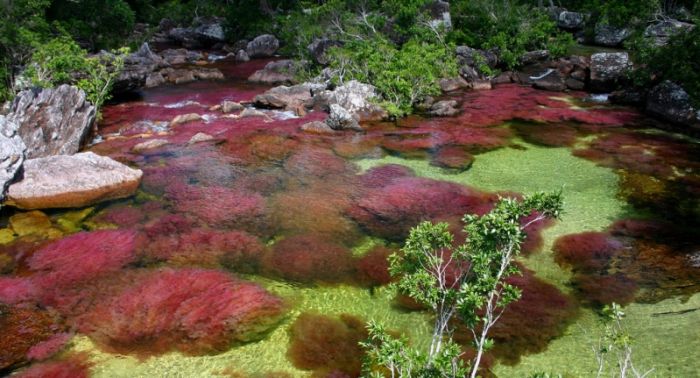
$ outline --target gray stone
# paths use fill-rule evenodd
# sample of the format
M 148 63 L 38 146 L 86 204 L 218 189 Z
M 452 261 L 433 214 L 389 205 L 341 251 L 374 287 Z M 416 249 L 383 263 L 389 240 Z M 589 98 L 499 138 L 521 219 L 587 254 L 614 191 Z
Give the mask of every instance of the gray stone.
M 21 92 L 14 100 L 10 112 L 7 116 L 8 120 L 17 124 L 19 128 L 18 133 L 27 147 L 27 155 L 28 159 L 64 154 L 72 154 L 78 152 L 90 133 L 96 114 L 95 107 L 87 101 L 85 92 L 75 87 L 67 85 L 62 85 L 55 88 L 39 90 L 29 90 Z
M 446 78 L 440 79 L 439 84 L 443 92 L 447 92 L 454 91 L 460 89 L 468 88 L 469 84 L 466 80 L 461 77 L 454 78 Z
M 246 48 L 246 52 L 250 58 L 259 58 L 270 57 L 274 55 L 279 48 L 279 42 L 277 38 L 270 34 L 266 34 L 257 37 L 248 43 Z
M 236 111 L 240 111 L 244 109 L 244 106 L 237 102 L 226 100 L 222 102 L 221 107 L 221 111 L 224 113 L 231 113 Z
M 73 155 L 61 155 L 27 160 L 24 164 L 24 175 L 21 181 L 16 182 L 10 185 L 7 196 L 6 204 L 24 209 L 69 208 L 88 206 L 103 201 L 129 197 L 135 193 L 140 183 L 142 176 L 142 171 L 133 169 L 110 158 L 97 155 L 91 152 L 86 152 Z
M 144 42 L 136 53 L 128 55 L 124 60 L 124 66 L 113 86 L 113 93 L 123 93 L 135 91 L 145 86 L 150 74 L 159 69 L 170 65 L 158 55 L 152 52 L 148 44 Z
M 591 56 L 590 77 L 590 84 L 591 90 L 598 92 L 608 92 L 613 90 L 622 82 L 626 79 L 626 75 L 631 66 L 631 64 L 628 53 L 624 52 L 618 52 L 614 53 L 596 53 Z
M 439 101 L 433 104 L 430 109 L 429 114 L 436 116 L 451 116 L 455 115 L 460 111 L 457 108 L 457 101 L 453 100 L 442 100 L 444 101 Z
M 26 147 L 18 132 L 19 126 L 13 122 L 0 115 L 0 203 L 3 199 L 8 186 L 12 183 L 19 173 L 26 156 Z
M 280 61 L 269 62 L 264 68 L 253 73 L 247 80 L 251 82 L 275 85 L 284 84 L 290 84 L 294 82 L 294 76 L 296 69 L 294 60 L 278 60 Z
M 536 50 L 527 52 L 520 57 L 520 63 L 523 65 L 527 65 L 545 61 L 549 58 L 550 54 L 548 50 Z
M 557 16 L 557 23 L 558 27 L 564 29 L 572 31 L 577 30 L 583 29 L 585 25 L 585 15 L 579 12 L 563 11 Z
M 673 123 L 689 126 L 699 126 L 696 110 L 691 104 L 690 97 L 686 91 L 679 85 L 667 80 L 653 88 L 649 93 L 646 100 L 646 110 L 651 114 Z
M 551 70 L 547 74 L 533 79 L 533 87 L 538 89 L 550 91 L 563 91 L 567 89 L 564 79 L 558 70 Z
M 170 65 L 174 65 L 191 64 L 203 59 L 204 58 L 202 54 L 198 52 L 185 49 L 168 49 L 161 52 L 162 57 L 164 61 Z
M 332 134 L 337 132 L 331 128 L 326 122 L 317 121 L 313 121 L 303 124 L 300 128 L 301 130 L 308 133 L 317 134 Z
M 621 45 L 624 41 L 630 37 L 632 33 L 629 28 L 612 26 L 607 24 L 599 23 L 595 25 L 594 34 L 594 42 L 598 45 L 610 47 L 616 47 Z
M 352 113 L 343 107 L 338 104 L 330 104 L 330 112 L 326 122 L 329 127 L 334 130 L 349 130 L 362 131 L 357 119 L 353 115 Z
M 204 24 L 194 29 L 195 35 L 201 42 L 211 44 L 221 42 L 225 42 L 226 39 L 223 27 L 220 22 L 213 22 L 211 23 Z
M 696 27 L 692 24 L 671 19 L 667 19 L 650 25 L 645 29 L 644 36 L 653 40 L 653 43 L 658 46 L 662 46 L 668 43 L 668 40 L 673 36 L 680 33 L 688 31 Z
M 332 40 L 325 38 L 317 38 L 310 44 L 307 47 L 308 52 L 310 53 L 316 63 L 322 65 L 326 65 L 330 63 L 329 58 L 326 53 L 330 48 L 337 47 L 344 45 L 341 41 L 336 40 Z
M 234 59 L 239 62 L 246 62 L 250 60 L 250 58 L 246 52 L 245 50 L 241 49 L 235 54 Z
M 214 137 L 210 135 L 205 133 L 200 132 L 192 136 L 192 137 L 188 142 L 189 145 L 196 144 L 196 143 L 205 142 L 209 141 L 214 140 Z
M 142 152 L 148 150 L 153 149 L 164 146 L 170 144 L 170 142 L 164 139 L 149 139 L 149 140 L 136 144 L 132 149 L 132 151 L 137 152 Z
M 310 105 L 312 97 L 312 85 L 308 83 L 291 86 L 279 86 L 271 89 L 262 94 L 255 97 L 254 101 L 257 106 L 268 108 L 281 109 L 294 109 L 301 105 Z
M 185 114 L 177 115 L 170 123 L 170 127 L 183 124 L 202 120 L 202 116 L 196 113 L 188 113 L 190 114 Z

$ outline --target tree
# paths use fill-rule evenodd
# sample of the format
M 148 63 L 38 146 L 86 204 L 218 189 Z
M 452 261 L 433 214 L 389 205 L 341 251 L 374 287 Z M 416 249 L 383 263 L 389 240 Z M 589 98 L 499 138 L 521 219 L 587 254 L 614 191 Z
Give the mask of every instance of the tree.
M 392 377 L 426 376 L 455 377 L 468 373 L 470 377 L 476 377 L 483 354 L 494 344 L 488 337 L 489 331 L 502 315 L 507 305 L 520 298 L 521 290 L 507 283 L 506 279 L 520 271 L 513 263 L 520 251 L 520 247 L 525 237 L 524 230 L 533 224 L 551 218 L 558 218 L 562 210 L 561 191 L 550 194 L 539 193 L 519 201 L 511 198 L 501 199 L 488 214 L 482 216 L 468 215 L 464 217 L 465 226 L 464 231 L 468 236 L 464 245 L 453 247 L 453 236 L 448 230 L 449 224 L 424 222 L 412 229 L 400 254 L 390 255 L 390 274 L 399 280 L 392 286 L 399 292 L 430 308 L 436 314 L 430 348 L 426 351 L 420 351 L 410 347 L 405 339 L 396 339 L 388 336 L 382 327 L 376 323 L 370 323 L 369 328 L 370 339 L 362 345 L 368 350 L 367 374 L 377 365 L 382 366 L 391 372 Z M 468 368 L 462 363 L 460 349 L 451 339 L 452 332 L 451 323 L 455 318 L 463 322 L 472 333 L 476 355 Z M 527 216 L 528 222 L 521 223 Z

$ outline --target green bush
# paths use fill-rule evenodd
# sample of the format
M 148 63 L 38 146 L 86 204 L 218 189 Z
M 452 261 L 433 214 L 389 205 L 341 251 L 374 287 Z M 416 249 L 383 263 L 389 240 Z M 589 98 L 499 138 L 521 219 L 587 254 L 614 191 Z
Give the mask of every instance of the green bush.
M 400 116 L 411 113 L 413 105 L 423 100 L 428 96 L 440 94 L 439 79 L 445 77 L 453 77 L 457 75 L 457 63 L 453 53 L 454 46 L 410 40 L 402 46 L 398 48 L 385 38 L 379 36 L 369 40 L 359 40 L 348 42 L 344 47 L 331 49 L 331 68 L 335 73 L 337 81 L 357 80 L 361 82 L 374 84 L 382 98 L 382 104 L 392 116 Z
M 513 1 L 462 0 L 451 3 L 454 28 L 453 32 L 449 34 L 449 39 L 458 44 L 465 44 L 471 47 L 481 49 L 498 49 L 500 60 L 507 69 L 514 69 L 519 63 L 519 59 L 525 52 L 543 49 L 549 50 L 551 55 L 555 57 L 564 55 L 573 43 L 573 39 L 569 33 L 559 31 L 555 22 L 550 19 L 544 11 L 525 4 L 519 4 Z

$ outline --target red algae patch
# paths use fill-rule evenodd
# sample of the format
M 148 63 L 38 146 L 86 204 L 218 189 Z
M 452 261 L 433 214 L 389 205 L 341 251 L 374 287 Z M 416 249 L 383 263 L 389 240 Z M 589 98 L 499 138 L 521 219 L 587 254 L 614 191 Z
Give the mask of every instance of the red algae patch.
M 314 371 L 314 376 L 321 377 L 359 377 L 361 372 L 363 358 L 365 353 L 359 343 L 368 337 L 364 321 L 351 315 L 342 314 L 338 317 L 309 313 L 302 313 L 290 328 L 291 342 L 287 353 L 288 357 L 297 368 Z
M 281 300 L 255 284 L 240 280 L 220 271 L 194 269 L 174 270 L 165 269 L 142 274 L 128 287 L 116 295 L 103 301 L 82 318 L 78 328 L 108 350 L 123 353 L 136 353 L 140 355 L 153 355 L 175 350 L 190 354 L 214 353 L 226 350 L 234 343 L 254 340 L 260 337 L 278 321 L 284 308 Z
M 28 360 L 41 361 L 46 360 L 58 353 L 65 348 L 73 336 L 71 333 L 58 333 L 50 338 L 31 347 L 27 354 Z
M 305 283 L 319 282 L 330 283 L 344 282 L 350 280 L 354 268 L 350 250 L 333 242 L 318 237 L 314 235 L 299 235 L 286 238 L 276 243 L 272 249 L 265 257 L 263 261 L 263 271 L 270 275 L 288 280 Z
M 383 246 L 378 246 L 373 248 L 357 260 L 357 279 L 361 285 L 372 287 L 385 285 L 391 282 L 392 278 L 389 272 L 389 266 L 388 257 L 396 251 Z
M 0 348 L 0 371 L 13 368 L 25 363 L 32 357 L 27 355 L 36 345 L 51 339 L 56 332 L 61 332 L 62 327 L 54 316 L 46 310 L 42 310 L 32 306 L 10 306 L 0 303 Z
M 566 265 L 574 267 L 574 269 L 591 270 L 601 269 L 606 267 L 613 254 L 624 247 L 622 243 L 604 232 L 583 232 L 585 233 L 567 235 L 563 236 L 556 240 L 552 250 L 555 252 L 555 261 L 560 265 Z
M 88 361 L 88 355 L 82 354 L 74 354 L 63 360 L 46 362 L 35 364 L 13 376 L 15 377 L 24 378 L 86 378 L 90 377 L 90 368 L 92 364 Z

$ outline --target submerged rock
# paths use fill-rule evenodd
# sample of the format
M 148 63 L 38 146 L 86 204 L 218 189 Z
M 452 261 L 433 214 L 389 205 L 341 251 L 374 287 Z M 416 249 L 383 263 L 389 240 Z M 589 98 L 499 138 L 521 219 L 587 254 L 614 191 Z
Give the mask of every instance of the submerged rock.
M 27 147 L 27 158 L 31 159 L 55 155 L 72 154 L 78 152 L 88 135 L 95 119 L 96 111 L 93 105 L 89 103 L 84 92 L 76 87 L 65 85 L 59 87 L 39 90 L 27 90 L 20 93 L 14 101 L 7 119 L 18 125 L 18 133 Z
M 7 204 L 24 209 L 61 208 L 81 207 L 108 200 L 128 197 L 134 194 L 138 187 L 142 177 L 142 171 L 128 167 L 107 157 L 103 157 L 90 152 L 86 152 L 70 156 L 63 155 L 27 160 L 24 165 L 24 178 L 20 181 L 11 185 L 8 191 Z
M 0 115 L 0 201 L 4 200 L 4 195 L 7 188 L 19 173 L 25 159 L 26 151 L 26 147 L 18 133 L 18 125 L 11 121 Z

